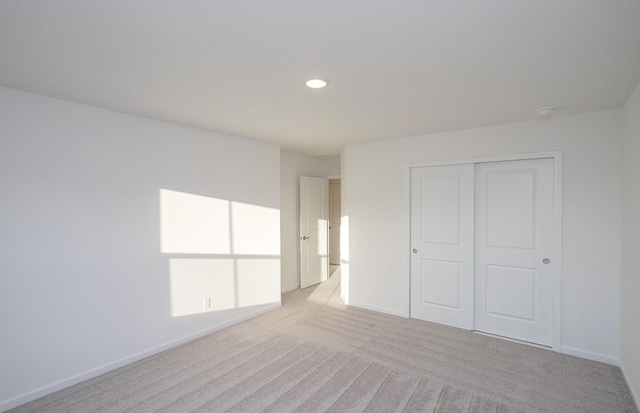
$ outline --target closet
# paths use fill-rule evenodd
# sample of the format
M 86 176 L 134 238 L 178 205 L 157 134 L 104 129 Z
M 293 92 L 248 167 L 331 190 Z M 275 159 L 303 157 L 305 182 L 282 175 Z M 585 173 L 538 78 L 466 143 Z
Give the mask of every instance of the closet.
M 537 158 L 505 161 L 469 163 L 411 168 L 411 317 L 552 347 L 554 278 L 553 270 L 554 234 L 554 158 Z

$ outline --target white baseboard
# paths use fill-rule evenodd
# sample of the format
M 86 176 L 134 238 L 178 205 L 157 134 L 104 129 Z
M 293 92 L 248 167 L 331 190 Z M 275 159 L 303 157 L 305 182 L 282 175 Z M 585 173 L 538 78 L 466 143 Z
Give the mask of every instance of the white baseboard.
M 401 317 L 405 318 L 409 318 L 409 314 L 402 311 L 375 306 L 355 302 L 351 301 L 348 305 L 373 311 L 382 313 Z
M 8 410 L 81 382 L 98 376 L 121 367 L 185 343 L 255 317 L 281 307 L 283 305 L 280 302 L 269 304 L 264 307 L 252 312 L 236 318 L 220 323 L 208 328 L 163 344 L 103 365 L 87 371 L 42 387 L 15 397 L 0 402 L 0 412 L 4 412 Z
M 602 354 L 574 348 L 565 346 L 561 346 L 557 351 L 564 354 L 572 355 L 578 357 L 600 362 L 616 366 L 620 366 L 620 362 L 619 358 Z
M 635 392 L 634 387 L 632 387 L 624 368 L 622 361 L 620 364 L 620 368 L 622 373 L 623 378 L 631 394 L 633 400 L 635 404 L 636 410 L 640 411 L 640 400 L 639 395 Z
M 285 293 L 289 291 L 296 290 L 294 289 L 298 289 L 301 287 L 298 285 L 294 285 L 292 286 L 282 287 L 281 292 L 281 293 Z

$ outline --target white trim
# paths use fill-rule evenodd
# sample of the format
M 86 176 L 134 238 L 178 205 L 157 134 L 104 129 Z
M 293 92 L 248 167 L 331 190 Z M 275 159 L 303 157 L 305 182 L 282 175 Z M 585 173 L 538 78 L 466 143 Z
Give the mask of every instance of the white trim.
M 533 159 L 562 157 L 562 151 L 552 151 L 550 152 L 541 152 L 525 154 L 502 155 L 468 158 L 462 158 L 446 160 L 441 160 L 421 162 L 406 163 L 407 169 L 418 167 L 448 165 L 472 163 L 481 163 L 507 161 Z
M 562 325 L 561 301 L 562 293 L 562 245 L 561 241 L 562 229 L 562 151 L 557 151 L 522 154 L 500 155 L 481 157 L 406 163 L 407 182 L 406 186 L 408 195 L 407 202 L 408 215 L 411 216 L 410 201 L 411 169 L 419 167 L 452 165 L 459 164 L 472 164 L 492 162 L 522 160 L 546 158 L 552 158 L 554 162 L 554 218 L 553 255 L 552 270 L 553 276 L 552 319 L 552 349 L 557 352 L 564 352 L 561 339 Z M 409 311 L 407 316 L 410 317 L 411 275 L 409 271 L 407 294 L 409 294 Z M 604 363 L 617 364 L 617 359 L 606 356 L 601 356 Z M 409 238 L 407 252 L 410 269 L 410 240 Z M 590 356 L 578 356 L 589 359 L 594 359 Z M 596 357 L 601 357 L 593 353 L 589 353 Z
M 538 348 L 552 351 L 551 347 L 525 341 L 515 339 L 507 337 L 489 333 L 473 330 L 472 333 L 485 336 L 503 340 L 526 345 Z
M 621 362 L 619 367 L 620 367 L 622 374 L 624 380 L 626 385 L 629 390 L 633 400 L 635 404 L 636 410 L 640 411 L 640 395 L 636 394 L 633 387 L 631 386 L 624 368 Z
M 574 348 L 566 346 L 561 346 L 559 352 L 565 354 L 582 358 L 600 362 L 616 366 L 619 366 L 619 358 L 614 357 L 602 354 L 579 349 Z
M 364 309 L 369 310 L 376 312 L 387 314 L 404 318 L 409 318 L 409 314 L 402 311 L 399 311 L 382 307 L 374 306 L 366 304 L 358 303 L 352 301 L 347 305 L 351 306 Z
M 34 390 L 12 398 L 0 402 L 0 412 L 6 411 L 68 387 L 140 360 L 193 340 L 255 317 L 281 307 L 281 302 L 269 304 L 262 308 L 245 315 L 223 322 L 197 332 L 163 344 L 134 354 L 89 370 L 65 379 L 46 385 Z
M 562 193 L 562 156 L 561 152 L 554 152 L 553 160 L 554 162 L 554 219 L 553 225 L 554 229 L 553 240 L 553 260 L 552 264 L 553 282 L 552 313 L 553 320 L 552 333 L 552 347 L 555 352 L 562 346 L 562 308 L 561 304 L 562 290 Z
M 329 175 L 325 177 L 328 179 L 341 179 L 341 175 Z

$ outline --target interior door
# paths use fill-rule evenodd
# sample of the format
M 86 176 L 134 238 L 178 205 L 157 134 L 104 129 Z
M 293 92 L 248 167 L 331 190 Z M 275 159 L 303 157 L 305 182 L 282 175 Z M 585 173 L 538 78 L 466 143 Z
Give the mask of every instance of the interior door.
M 300 259 L 301 289 L 328 280 L 328 218 L 329 208 L 328 179 L 311 177 L 300 177 Z
M 329 181 L 329 198 L 330 202 L 329 213 L 329 251 L 330 249 L 329 260 L 330 264 L 340 265 L 340 237 L 341 215 L 341 183 L 339 179 L 333 179 Z
M 473 259 L 474 201 L 473 197 L 474 183 L 474 164 L 453 165 L 411 168 L 411 317 L 471 330 L 473 326 Z
M 538 159 L 476 164 L 475 278 L 475 330 L 548 346 L 552 346 L 552 277 L 553 211 L 553 159 Z

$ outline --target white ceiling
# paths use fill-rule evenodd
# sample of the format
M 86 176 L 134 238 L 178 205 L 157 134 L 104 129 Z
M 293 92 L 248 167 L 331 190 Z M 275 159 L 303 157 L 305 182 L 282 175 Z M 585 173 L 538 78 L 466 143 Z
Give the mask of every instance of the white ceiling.
M 535 119 L 539 107 L 558 106 L 557 115 L 621 107 L 640 79 L 640 0 L 415 0 L 332 0 L 316 1 L 294 0 L 171 0 L 1 0 L 0 5 L 0 85 L 151 118 L 279 143 L 288 151 L 317 156 L 336 153 L 345 144 Z M 308 90 L 302 82 L 313 75 L 331 79 L 327 89 Z

